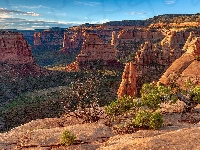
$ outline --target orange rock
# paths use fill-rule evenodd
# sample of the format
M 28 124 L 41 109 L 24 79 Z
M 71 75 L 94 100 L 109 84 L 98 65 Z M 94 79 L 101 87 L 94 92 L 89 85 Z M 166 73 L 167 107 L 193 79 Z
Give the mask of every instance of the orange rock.
M 187 51 L 179 58 L 172 63 L 172 64 L 166 71 L 162 76 L 159 81 L 164 84 L 169 84 L 170 80 L 176 76 L 177 78 L 176 83 L 177 83 L 182 86 L 183 86 L 185 82 L 189 79 L 195 84 L 199 84 L 200 86 L 200 61 L 195 60 L 198 55 L 200 58 L 200 38 L 198 37 L 193 37 L 192 41 L 191 39 L 191 35 L 187 41 Z M 191 42 L 188 42 L 189 41 Z
M 31 47 L 25 39 L 21 33 L 8 31 L 0 31 L 0 62 L 3 63 L 13 64 L 15 65 L 22 64 L 33 63 L 34 61 L 31 50 Z
M 104 60 L 106 61 L 111 60 L 115 60 L 115 53 L 114 48 L 111 44 L 107 43 L 106 43 L 101 39 L 99 38 L 97 34 L 87 34 L 80 53 L 76 58 L 77 63 L 78 62 L 82 62 L 92 60 Z
M 120 98 L 124 96 L 124 95 L 131 96 L 135 96 L 137 91 L 136 84 L 136 70 L 135 63 L 134 65 L 131 61 L 130 63 L 127 63 L 124 70 L 122 77 L 122 81 L 118 90 L 117 95 L 118 93 L 118 98 Z

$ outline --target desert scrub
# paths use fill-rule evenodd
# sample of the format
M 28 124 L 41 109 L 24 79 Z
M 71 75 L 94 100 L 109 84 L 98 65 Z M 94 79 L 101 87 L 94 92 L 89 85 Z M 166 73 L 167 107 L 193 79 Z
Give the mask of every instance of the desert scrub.
M 72 145 L 74 142 L 76 138 L 74 134 L 67 130 L 65 130 L 62 134 L 62 140 L 61 144 L 67 146 Z
M 144 110 L 139 110 L 136 115 L 132 122 L 134 122 L 132 123 L 136 126 L 145 128 L 158 129 L 161 127 L 162 127 L 163 120 L 161 114 L 157 112 L 152 113 L 148 111 Z
M 109 106 L 105 107 L 106 114 L 113 119 L 117 116 L 122 115 L 131 111 L 131 110 L 135 110 L 135 111 L 140 107 L 141 107 L 142 104 L 138 101 L 132 97 L 128 96 L 125 96 L 121 98 L 116 100 L 116 101 L 111 102 Z
M 190 95 L 192 96 L 192 100 L 196 103 L 200 103 L 200 86 L 196 86 L 191 92 Z
M 169 101 L 171 97 L 170 97 L 172 93 L 171 89 L 167 87 L 160 85 L 162 86 L 155 86 L 157 85 L 150 83 L 152 84 L 144 84 L 142 87 L 141 92 L 140 90 L 141 96 L 141 102 L 149 108 L 153 110 L 155 110 L 161 107 L 160 106 L 160 105 L 162 102 Z

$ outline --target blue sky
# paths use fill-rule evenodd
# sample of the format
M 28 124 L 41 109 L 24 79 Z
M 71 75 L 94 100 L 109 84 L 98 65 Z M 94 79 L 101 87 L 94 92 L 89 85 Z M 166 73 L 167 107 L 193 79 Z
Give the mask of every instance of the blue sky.
M 156 15 L 169 14 L 186 14 L 190 13 L 194 14 L 200 12 L 200 0 L 0 0 L 0 28 L 3 29 L 9 28 L 20 29 L 26 29 L 49 28 L 55 26 L 63 27 L 67 27 L 80 24 L 87 23 L 101 23 L 109 21 L 130 20 L 142 20 L 150 18 Z

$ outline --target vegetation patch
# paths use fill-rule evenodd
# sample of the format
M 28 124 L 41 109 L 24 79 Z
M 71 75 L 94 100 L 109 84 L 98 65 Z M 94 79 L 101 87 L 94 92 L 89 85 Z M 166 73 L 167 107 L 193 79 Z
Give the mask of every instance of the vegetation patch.
M 73 144 L 74 143 L 76 138 L 74 134 L 67 130 L 65 130 L 62 134 L 62 139 L 61 144 L 65 146 L 69 146 Z

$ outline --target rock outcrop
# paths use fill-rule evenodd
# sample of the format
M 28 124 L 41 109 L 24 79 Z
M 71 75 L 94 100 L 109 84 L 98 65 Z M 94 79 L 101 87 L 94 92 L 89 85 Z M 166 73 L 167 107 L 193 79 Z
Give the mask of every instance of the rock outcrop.
M 34 35 L 34 45 L 37 46 L 45 45 L 46 46 L 61 46 L 63 42 L 64 36 L 64 30 L 45 30 L 41 32 L 35 32 Z
M 30 45 L 27 42 L 21 33 L 14 32 L 10 31 L 0 31 L 0 63 L 14 64 L 15 65 L 22 64 L 33 63 L 34 61 L 32 54 Z
M 128 96 L 132 96 L 132 97 L 136 95 L 137 91 L 136 82 L 136 68 L 135 63 L 134 65 L 131 61 L 130 63 L 127 63 L 124 70 L 122 77 L 122 81 L 118 90 L 117 95 L 118 93 L 118 98 L 120 98 L 124 96 L 124 95 Z
M 141 44 L 140 49 L 137 53 L 136 51 L 136 57 L 135 57 L 137 65 L 137 71 L 143 74 L 147 73 L 151 67 L 155 68 L 157 66 L 163 66 L 164 68 L 168 68 L 172 63 L 184 53 L 181 48 L 180 49 L 178 38 L 179 40 L 179 34 L 176 34 L 176 32 L 168 32 L 166 36 L 160 43 L 161 44 L 153 44 L 153 42 L 151 41 L 147 41 L 143 44 Z
M 62 51 L 68 52 L 66 51 L 71 50 L 81 48 L 82 43 L 85 37 L 84 38 L 84 33 L 82 31 L 78 31 L 73 33 L 67 32 L 64 33 L 64 37 Z
M 90 33 L 85 36 L 85 40 L 83 43 L 80 53 L 76 58 L 75 62 L 72 63 L 67 66 L 66 69 L 68 71 L 75 69 L 80 68 L 79 64 L 84 64 L 85 62 L 92 61 L 98 61 L 100 60 L 106 62 L 115 61 L 115 51 L 113 46 L 109 43 L 104 42 L 98 35 L 94 33 Z
M 82 46 L 82 48 L 80 54 L 76 57 L 76 61 L 81 62 L 92 60 L 103 60 L 107 61 L 110 60 L 114 60 L 115 58 L 115 52 L 112 45 L 108 43 L 106 43 L 101 39 L 99 38 L 97 34 L 88 34 Z
M 179 59 L 175 60 L 172 64 L 166 71 L 160 79 L 159 81 L 164 84 L 168 84 L 172 78 L 173 79 L 175 77 L 177 78 L 176 82 L 180 85 L 184 85 L 185 82 L 189 79 L 195 84 L 199 84 L 200 86 L 200 62 L 198 58 L 200 57 L 200 38 L 198 37 L 193 37 L 192 41 L 191 38 L 190 36 L 189 39 L 187 42 L 190 40 L 191 40 L 191 42 L 187 43 L 187 50 Z

